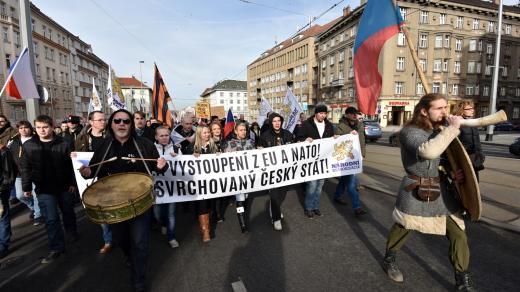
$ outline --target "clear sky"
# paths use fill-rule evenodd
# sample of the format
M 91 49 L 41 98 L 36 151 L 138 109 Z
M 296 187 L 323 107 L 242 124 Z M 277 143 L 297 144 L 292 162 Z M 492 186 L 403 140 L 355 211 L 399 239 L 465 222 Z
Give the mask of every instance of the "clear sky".
M 341 15 L 343 7 L 350 5 L 352 9 L 359 5 L 360 0 L 211 0 L 194 0 L 188 1 L 168 0 L 32 0 L 42 11 L 84 41 L 92 45 L 94 53 L 113 66 L 118 76 L 135 76 L 140 79 L 140 70 L 139 61 L 144 61 L 142 68 L 143 79 L 151 86 L 153 79 L 153 63 L 156 62 L 175 105 L 179 109 L 194 104 L 205 88 L 210 87 L 222 78 L 246 80 L 246 67 L 264 51 L 274 46 L 275 41 L 283 41 L 308 22 L 310 17 L 318 16 L 337 3 L 342 2 L 320 18 L 316 23 L 323 24 Z M 517 0 L 505 0 L 504 4 L 517 4 Z
M 114 67 L 117 76 L 135 76 L 140 79 L 140 59 L 145 62 L 142 66 L 143 79 L 151 86 L 153 79 L 153 63 L 156 62 L 175 105 L 179 109 L 189 105 L 193 105 L 205 88 L 210 87 L 222 78 L 246 80 L 246 67 L 264 51 L 273 46 L 276 40 L 281 41 L 287 38 L 308 22 L 310 17 L 319 15 L 341 0 L 290 0 L 286 1 L 264 0 L 244 0 L 249 3 L 238 0 L 189 1 L 153 0 L 52 0 L 33 0 L 32 2 L 46 14 L 86 42 L 92 45 L 94 53 Z M 359 6 L 359 0 L 345 0 L 318 20 L 317 23 L 323 24 L 341 15 L 343 7 L 349 5 L 353 8 Z

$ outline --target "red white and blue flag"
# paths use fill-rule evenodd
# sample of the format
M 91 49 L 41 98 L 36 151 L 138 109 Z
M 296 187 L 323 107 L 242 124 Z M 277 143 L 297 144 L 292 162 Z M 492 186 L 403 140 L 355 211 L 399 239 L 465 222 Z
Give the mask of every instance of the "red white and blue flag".
M 7 80 L 4 86 L 8 96 L 13 97 L 17 99 L 23 99 L 40 98 L 37 89 L 30 66 L 30 58 L 27 46 L 16 60 L 10 67 Z
M 378 69 L 378 61 L 381 50 L 385 42 L 400 31 L 400 27 L 404 22 L 398 8 L 394 5 L 392 0 L 369 0 L 366 5 L 359 24 L 359 27 L 354 46 L 354 67 L 356 87 L 358 98 L 358 107 L 361 112 L 368 115 L 373 115 L 376 113 L 377 101 L 381 91 L 382 83 L 382 78 Z
M 227 115 L 225 124 L 224 129 L 224 138 L 225 138 L 234 131 L 235 121 L 231 109 L 229 109 Z

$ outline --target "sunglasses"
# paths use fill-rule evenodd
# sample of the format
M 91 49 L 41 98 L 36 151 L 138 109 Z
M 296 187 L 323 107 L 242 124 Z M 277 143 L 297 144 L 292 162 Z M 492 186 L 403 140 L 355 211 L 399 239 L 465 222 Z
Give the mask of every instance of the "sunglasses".
M 122 122 L 127 125 L 131 123 L 131 120 L 129 119 L 113 119 L 113 122 L 116 124 L 120 124 Z

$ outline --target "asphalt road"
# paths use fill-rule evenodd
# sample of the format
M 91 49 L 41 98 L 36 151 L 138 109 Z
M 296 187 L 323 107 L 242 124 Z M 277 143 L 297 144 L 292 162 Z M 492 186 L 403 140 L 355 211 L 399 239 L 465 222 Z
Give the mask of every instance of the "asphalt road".
M 218 224 L 215 238 L 208 244 L 202 244 L 194 216 L 178 207 L 177 226 L 177 237 L 181 247 L 170 249 L 165 238 L 156 231 L 152 232 L 151 253 L 148 277 L 149 291 L 232 291 L 231 284 L 240 280 L 248 291 L 444 291 L 453 289 L 454 277 L 448 258 L 448 240 L 441 236 L 414 234 L 397 258 L 405 277 L 404 284 L 396 284 L 387 279 L 380 266 L 387 235 L 392 224 L 391 213 L 395 198 L 369 189 L 361 190 L 361 199 L 369 214 L 361 219 L 354 218 L 350 206 L 341 206 L 332 202 L 330 194 L 334 191 L 337 179 L 329 179 L 325 184 L 321 202 L 323 217 L 310 220 L 303 216 L 302 205 L 303 195 L 300 187 L 289 192 L 283 206 L 284 219 L 283 232 L 276 232 L 271 227 L 266 209 L 268 198 L 264 196 L 253 199 L 250 216 L 251 232 L 245 235 L 240 233 L 234 210 L 229 208 L 224 223 Z M 100 228 L 86 219 L 82 210 L 78 206 L 78 221 L 81 238 L 79 242 L 69 245 L 67 254 L 50 265 L 42 265 L 38 262 L 47 252 L 44 228 L 30 225 L 26 213 L 19 214 L 13 221 L 12 253 L 0 263 L 0 291 L 130 291 L 128 270 L 124 265 L 120 249 L 106 255 L 98 255 L 97 250 L 102 244 Z M 470 268 L 479 291 L 518 291 L 520 280 L 518 271 L 520 235 L 483 224 L 468 223 L 467 230 L 471 252 Z M 367 173 L 376 171 L 367 167 Z

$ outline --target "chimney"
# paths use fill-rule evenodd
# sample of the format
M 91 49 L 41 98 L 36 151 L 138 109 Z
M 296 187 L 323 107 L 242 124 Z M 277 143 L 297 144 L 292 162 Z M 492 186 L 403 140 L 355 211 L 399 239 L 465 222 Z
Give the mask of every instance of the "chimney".
M 348 16 L 350 14 L 351 10 L 350 6 L 347 6 L 343 8 L 343 16 Z

